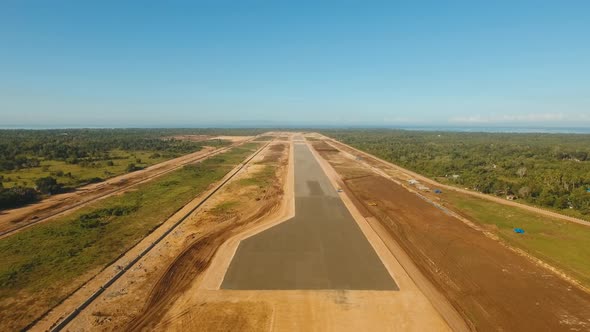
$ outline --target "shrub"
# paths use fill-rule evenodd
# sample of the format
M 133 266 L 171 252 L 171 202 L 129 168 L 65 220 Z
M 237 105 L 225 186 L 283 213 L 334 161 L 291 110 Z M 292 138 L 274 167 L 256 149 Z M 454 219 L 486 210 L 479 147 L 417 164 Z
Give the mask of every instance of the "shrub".
M 62 185 L 56 182 L 58 181 L 52 177 L 44 177 L 36 180 L 35 183 L 38 191 L 45 194 L 55 194 L 61 192 L 62 188 Z
M 135 165 L 134 163 L 130 163 L 130 165 L 129 163 L 126 169 L 127 172 L 133 172 L 140 169 L 140 168 Z
M 39 199 L 38 194 L 33 188 L 20 187 L 16 187 L 5 189 L 0 186 L 0 209 L 12 208 L 20 206 L 34 202 Z

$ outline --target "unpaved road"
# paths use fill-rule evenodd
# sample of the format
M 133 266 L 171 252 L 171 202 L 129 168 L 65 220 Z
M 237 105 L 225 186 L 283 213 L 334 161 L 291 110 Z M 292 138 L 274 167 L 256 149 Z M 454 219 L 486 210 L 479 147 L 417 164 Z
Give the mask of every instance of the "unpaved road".
M 45 199 L 38 203 L 15 209 L 0 211 L 0 238 L 9 236 L 26 227 L 49 220 L 55 217 L 64 215 L 99 199 L 103 199 L 125 191 L 139 184 L 146 182 L 184 166 L 226 151 L 234 146 L 242 144 L 248 140 L 239 140 L 230 146 L 217 149 L 206 147 L 200 151 L 163 162 L 135 172 L 121 175 L 100 183 L 83 186 L 70 193 L 59 194 Z
M 448 214 L 396 183 L 373 172 L 371 168 L 351 157 L 345 157 L 338 150 L 322 147 L 320 152 L 343 177 L 346 191 L 354 195 L 360 210 L 364 211 L 365 217 L 403 248 L 423 274 L 443 294 L 471 325 L 475 331 L 581 331 L 590 330 L 590 294 L 572 285 L 551 271 L 516 253 L 500 242 L 489 237 L 460 220 Z

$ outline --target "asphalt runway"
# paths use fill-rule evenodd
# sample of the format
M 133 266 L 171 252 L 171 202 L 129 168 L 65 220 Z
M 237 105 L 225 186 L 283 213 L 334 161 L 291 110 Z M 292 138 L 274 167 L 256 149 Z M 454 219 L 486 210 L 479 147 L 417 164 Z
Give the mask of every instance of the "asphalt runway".
M 295 217 L 289 220 L 242 241 L 239 245 L 222 283 L 221 289 L 258 290 L 295 290 L 316 289 L 367 290 L 400 290 L 351 215 L 307 145 L 298 142 L 296 138 L 294 146 L 295 178 Z

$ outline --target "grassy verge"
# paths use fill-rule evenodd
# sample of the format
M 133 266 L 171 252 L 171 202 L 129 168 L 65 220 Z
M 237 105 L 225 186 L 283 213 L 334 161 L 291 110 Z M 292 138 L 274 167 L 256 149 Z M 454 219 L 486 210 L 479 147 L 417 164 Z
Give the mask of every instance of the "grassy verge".
M 206 189 L 212 183 L 218 180 L 255 150 L 260 145 L 252 143 L 236 148 L 195 165 L 191 165 L 170 173 L 148 183 L 138 186 L 137 190 L 102 200 L 72 214 L 25 230 L 0 241 L 0 252 L 2 256 L 0 263 L 0 329 L 5 330 L 16 330 L 22 328 L 45 311 L 59 302 L 98 271 L 111 263 L 121 254 L 136 244 L 180 208 Z
M 543 216 L 517 208 L 454 192 L 446 191 L 443 198 L 473 221 L 486 226 L 509 244 L 521 249 L 569 274 L 587 287 L 590 287 L 590 247 L 590 228 L 585 226 L 553 218 Z M 513 231 L 516 227 L 524 229 L 525 234 L 518 234 Z
M 4 171 L 0 171 L 0 177 L 2 180 L 2 185 L 6 188 L 17 186 L 30 187 L 34 187 L 37 179 L 49 176 L 54 177 L 59 183 L 71 188 L 86 184 L 92 179 L 105 179 L 127 173 L 129 164 L 133 164 L 138 168 L 145 168 L 164 161 L 179 157 L 187 153 L 142 150 L 142 151 L 110 150 L 101 160 L 88 160 L 80 159 L 78 163 L 74 164 L 59 160 L 41 160 L 38 167 L 24 168 L 18 170 Z M 218 147 L 230 145 L 229 141 L 211 141 L 207 144 Z M 201 150 L 204 146 L 195 144 L 191 152 L 196 152 Z
M 590 221 L 590 215 L 583 214 L 580 210 L 564 208 L 566 209 L 560 209 L 554 208 L 550 206 L 543 206 L 521 199 L 516 199 L 517 203 L 533 207 L 538 208 L 557 213 L 562 215 L 576 218 L 587 221 Z M 461 189 L 469 190 L 483 194 L 493 197 L 500 198 L 505 198 L 505 196 L 496 195 L 492 194 L 488 194 L 482 193 L 464 186 L 465 185 L 460 185 L 449 179 L 444 177 L 433 177 L 432 179 L 437 182 L 441 184 Z
M 276 166 L 268 165 L 264 165 L 261 169 L 248 178 L 244 178 L 238 181 L 240 184 L 246 186 L 250 185 L 253 186 L 264 187 L 272 183 L 275 175 L 276 170 Z
M 256 139 L 256 141 L 269 141 L 275 138 L 272 136 L 261 136 Z
M 219 204 L 213 208 L 210 212 L 215 215 L 224 215 L 234 210 L 235 207 L 239 205 L 238 201 L 231 200 L 233 201 L 225 201 Z
M 75 164 L 69 164 L 63 161 L 53 160 L 46 160 L 41 162 L 39 167 L 27 168 L 14 171 L 8 171 L 0 172 L 0 176 L 4 177 L 3 185 L 8 188 L 15 186 L 34 187 L 36 179 L 49 176 L 56 178 L 58 182 L 67 187 L 75 187 L 82 184 L 93 178 L 100 178 L 104 179 L 123 174 L 127 172 L 127 168 L 129 164 L 133 164 L 137 167 L 144 168 L 178 156 L 170 155 L 165 156 L 147 151 L 128 152 L 122 151 L 113 151 L 109 160 L 96 161 L 89 165 Z

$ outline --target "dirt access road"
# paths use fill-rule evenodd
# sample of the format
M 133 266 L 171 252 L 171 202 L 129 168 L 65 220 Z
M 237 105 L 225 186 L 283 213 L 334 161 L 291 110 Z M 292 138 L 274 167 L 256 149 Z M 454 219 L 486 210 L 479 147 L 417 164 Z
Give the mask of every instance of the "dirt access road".
M 191 163 L 204 159 L 223 152 L 235 146 L 240 145 L 256 137 L 241 137 L 230 146 L 218 149 L 206 147 L 200 151 L 169 160 L 149 167 L 145 169 L 111 178 L 106 181 L 81 187 L 72 192 L 56 195 L 45 199 L 38 203 L 15 209 L 0 211 L 0 238 L 9 236 L 22 229 L 37 223 L 46 221 L 73 211 L 94 201 L 108 197 L 112 195 L 121 193 L 139 184 L 144 183 L 165 174 Z
M 376 171 L 372 163 L 357 160 L 356 156 L 339 150 L 324 142 L 315 142 L 314 146 L 342 176 L 344 189 L 354 197 L 357 205 L 383 240 L 391 246 L 399 245 L 430 284 L 434 285 L 449 301 L 470 325 L 473 330 L 484 331 L 582 331 L 590 329 L 590 294 L 566 281 L 558 275 L 510 249 L 504 244 L 487 236 L 467 223 L 445 212 L 421 197 Z

